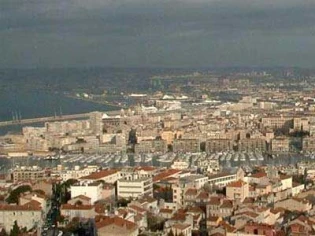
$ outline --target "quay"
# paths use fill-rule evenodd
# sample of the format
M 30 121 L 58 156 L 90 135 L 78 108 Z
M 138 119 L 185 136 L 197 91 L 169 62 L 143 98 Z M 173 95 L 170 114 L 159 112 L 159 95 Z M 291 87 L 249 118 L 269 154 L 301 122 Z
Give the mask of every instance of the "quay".
M 90 113 L 83 113 L 81 114 L 73 114 L 69 115 L 55 116 L 43 117 L 33 118 L 18 120 L 4 121 L 0 122 L 0 127 L 16 125 L 20 125 L 45 122 L 55 121 L 59 121 L 75 119 L 79 119 L 88 118 L 90 117 Z

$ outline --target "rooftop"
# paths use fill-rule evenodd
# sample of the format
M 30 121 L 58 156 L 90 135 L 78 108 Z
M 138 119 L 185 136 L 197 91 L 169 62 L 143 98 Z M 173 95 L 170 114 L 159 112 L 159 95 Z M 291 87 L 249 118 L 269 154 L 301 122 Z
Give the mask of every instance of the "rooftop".
M 98 180 L 106 177 L 117 173 L 117 170 L 100 170 L 102 171 L 95 172 L 91 174 L 80 178 L 81 179 L 83 179 Z

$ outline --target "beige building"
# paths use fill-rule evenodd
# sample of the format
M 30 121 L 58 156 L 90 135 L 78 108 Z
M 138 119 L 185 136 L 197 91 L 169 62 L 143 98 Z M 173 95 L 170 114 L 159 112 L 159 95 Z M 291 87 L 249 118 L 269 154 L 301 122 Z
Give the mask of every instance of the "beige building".
M 281 201 L 275 203 L 275 208 L 280 207 L 286 209 L 290 211 L 307 212 L 308 212 L 312 209 L 312 205 L 308 200 L 304 199 L 295 198 L 291 198 L 289 199 L 288 199 Z
M 231 139 L 211 139 L 206 141 L 206 151 L 207 153 L 218 152 L 224 151 L 233 150 L 234 141 Z
M 293 127 L 293 118 L 291 117 L 276 116 L 274 117 L 263 117 L 261 122 L 263 127 L 266 128 L 281 129 L 288 131 Z
M 192 235 L 192 226 L 189 224 L 177 223 L 172 225 L 171 230 L 174 234 L 175 235 L 179 235 L 188 236 Z
M 288 138 L 282 137 L 284 138 L 276 138 L 271 140 L 271 148 L 272 152 L 289 152 L 290 148 L 290 140 Z
M 40 227 L 42 223 L 42 221 L 43 213 L 39 203 L 35 201 L 31 201 L 24 205 L 0 205 L 0 225 L 7 231 L 5 232 L 10 232 L 13 226 L 15 221 L 17 222 L 18 226 L 23 228 L 26 227 L 28 231 L 29 230 L 35 227 Z
M 136 154 L 143 153 L 157 153 L 155 152 L 165 153 L 167 150 L 167 142 L 164 140 L 142 140 L 141 142 L 135 145 L 135 152 Z
M 95 207 L 92 205 L 80 205 L 78 204 L 74 205 L 66 204 L 62 204 L 60 208 L 60 214 L 70 220 L 71 220 L 76 217 L 81 218 L 94 218 L 97 214 L 95 211 Z
M 173 144 L 174 139 L 177 139 L 182 137 L 183 133 L 182 131 L 177 131 L 165 130 L 161 132 L 161 138 L 167 142 L 167 145 Z
M 310 123 L 309 118 L 305 117 L 298 117 L 293 119 L 293 127 L 294 131 L 310 131 Z
M 181 152 L 185 153 L 188 152 L 195 153 L 200 152 L 200 141 L 197 139 L 175 139 L 173 143 L 173 151 L 176 152 Z
M 315 137 L 305 137 L 307 138 L 303 138 L 302 147 L 303 151 L 315 151 Z
M 14 182 L 24 181 L 28 180 L 27 181 L 33 180 L 34 181 L 43 180 L 47 178 L 48 177 L 46 172 L 45 170 L 41 168 L 36 166 L 32 167 L 28 167 L 22 166 L 23 167 L 15 168 L 11 173 L 11 177 Z
M 260 139 L 259 138 L 255 139 L 243 139 L 239 140 L 238 146 L 238 150 L 241 151 L 256 151 L 254 150 L 261 151 L 265 151 L 266 149 L 266 141 L 264 139 Z
M 227 185 L 226 188 L 226 194 L 227 198 L 231 200 L 235 200 L 237 202 L 243 202 L 245 198 L 249 196 L 249 184 L 241 180 L 238 180 Z
M 138 236 L 139 234 L 139 229 L 137 225 L 137 224 L 119 217 L 118 216 L 110 217 L 104 216 L 100 221 L 96 223 L 97 235 L 100 236 Z

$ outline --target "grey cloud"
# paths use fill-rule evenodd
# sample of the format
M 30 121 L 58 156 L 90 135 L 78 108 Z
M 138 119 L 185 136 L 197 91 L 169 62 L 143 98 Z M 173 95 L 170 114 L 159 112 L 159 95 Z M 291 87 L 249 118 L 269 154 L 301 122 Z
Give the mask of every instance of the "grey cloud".
M 188 67 L 214 65 L 244 65 L 254 63 L 258 65 L 289 65 L 312 66 L 311 60 L 315 59 L 314 39 L 315 2 L 310 0 L 150 0 L 20 0 L 1 0 L 0 5 L 0 49 L 2 56 L 0 60 L 0 67 L 47 66 L 83 66 L 87 65 L 144 66 L 184 66 Z

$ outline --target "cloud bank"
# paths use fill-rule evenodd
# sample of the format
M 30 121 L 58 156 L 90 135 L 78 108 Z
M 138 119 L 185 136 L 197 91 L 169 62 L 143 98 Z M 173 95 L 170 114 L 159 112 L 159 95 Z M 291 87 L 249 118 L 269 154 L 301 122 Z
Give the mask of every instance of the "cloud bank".
M 0 4 L 0 67 L 70 67 L 93 66 L 142 67 L 196 67 L 219 66 L 291 66 L 314 67 L 315 55 L 315 1 L 311 0 L 88 0 L 2 0 Z

